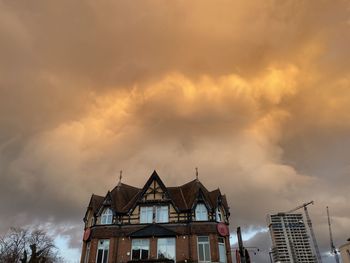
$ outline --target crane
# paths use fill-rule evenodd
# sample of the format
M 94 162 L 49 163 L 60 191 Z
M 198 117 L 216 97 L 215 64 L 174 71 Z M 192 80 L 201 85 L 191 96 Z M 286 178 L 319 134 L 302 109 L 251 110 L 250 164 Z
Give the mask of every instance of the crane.
M 307 219 L 307 222 L 310 232 L 313 242 L 315 250 L 317 261 L 318 263 L 322 263 L 321 255 L 319 249 L 317 242 L 312 225 L 311 219 L 309 213 L 307 209 L 307 206 L 311 204 L 314 204 L 314 201 L 310 201 L 310 202 L 305 203 L 293 209 L 286 212 L 284 213 L 291 213 L 302 208 L 303 208 Z
M 337 251 L 333 241 L 333 239 L 331 227 L 331 222 L 330 220 L 329 209 L 327 205 L 326 209 L 327 207 L 327 211 L 328 223 L 329 229 L 330 241 L 331 253 L 334 254 L 336 262 L 337 263 L 341 262 L 339 260 L 339 258 L 338 251 Z
M 309 205 L 312 204 L 313 206 L 314 202 L 315 201 L 312 201 L 305 203 L 297 207 L 286 212 L 284 213 L 288 214 L 293 212 L 302 208 L 304 208 Z

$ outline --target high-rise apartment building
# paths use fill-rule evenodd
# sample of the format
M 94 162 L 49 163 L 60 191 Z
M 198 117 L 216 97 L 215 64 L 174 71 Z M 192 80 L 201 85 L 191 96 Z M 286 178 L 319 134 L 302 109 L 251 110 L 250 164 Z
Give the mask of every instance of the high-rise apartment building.
M 291 214 L 281 213 L 270 215 L 269 214 L 267 219 L 271 237 L 272 241 L 272 254 L 273 262 L 280 262 L 297 263 L 301 262 L 306 263 L 315 263 L 317 262 L 312 250 L 308 233 L 304 223 L 303 216 L 299 213 Z

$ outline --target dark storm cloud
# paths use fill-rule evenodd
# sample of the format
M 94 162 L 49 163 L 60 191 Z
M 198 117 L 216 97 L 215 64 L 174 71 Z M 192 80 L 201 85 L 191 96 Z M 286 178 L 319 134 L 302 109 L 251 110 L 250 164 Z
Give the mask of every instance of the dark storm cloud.
M 232 214 L 232 227 L 264 226 L 266 213 L 289 209 L 312 198 L 318 204 L 311 210 L 321 241 L 322 249 L 326 251 L 327 243 L 324 207 L 330 205 L 334 216 L 335 237 L 340 244 L 344 239 L 350 216 L 347 210 L 349 191 L 349 115 L 350 55 L 348 51 L 350 15 L 348 1 L 157 1 L 77 1 L 37 2 L 0 1 L 0 199 L 2 231 L 12 224 L 47 222 L 79 224 L 91 192 L 103 194 L 116 183 L 118 171 L 123 168 L 126 183 L 141 186 L 153 169 L 157 169 L 167 185 L 182 184 L 193 178 L 194 167 L 200 166 L 200 179 L 210 188 L 220 187 L 228 196 Z

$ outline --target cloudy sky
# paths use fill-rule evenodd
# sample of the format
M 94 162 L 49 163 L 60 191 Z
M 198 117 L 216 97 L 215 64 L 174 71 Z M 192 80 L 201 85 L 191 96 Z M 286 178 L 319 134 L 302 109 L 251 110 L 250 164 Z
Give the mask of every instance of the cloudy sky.
M 209 189 L 219 188 L 227 195 L 231 211 L 231 231 L 242 225 L 250 246 L 259 246 L 263 251 L 253 258 L 255 262 L 268 262 L 269 237 L 265 230 L 266 214 L 288 210 L 306 201 L 315 200 L 315 205 L 309 208 L 315 227 L 315 231 L 326 261 L 329 248 L 326 206 L 331 210 L 335 243 L 339 246 L 349 237 L 350 213 L 349 206 L 350 188 L 350 3 L 345 0 L 248 0 L 208 0 L 70 1 L 24 1 L 0 0 L 0 211 L 0 233 L 5 233 L 10 226 L 37 225 L 47 227 L 57 234 L 57 243 L 64 248 L 66 258 L 77 263 L 82 236 L 82 218 L 91 193 L 104 194 L 117 183 L 119 171 L 123 170 L 123 182 L 141 187 L 155 168 L 167 186 L 180 185 L 193 179 L 198 166 L 200 179 Z

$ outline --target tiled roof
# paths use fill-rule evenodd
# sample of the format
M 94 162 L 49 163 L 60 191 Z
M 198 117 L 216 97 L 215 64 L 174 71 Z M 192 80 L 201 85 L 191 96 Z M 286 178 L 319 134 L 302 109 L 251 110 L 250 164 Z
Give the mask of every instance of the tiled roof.
M 212 209 L 216 208 L 220 198 L 220 202 L 228 212 L 228 204 L 225 195 L 222 195 L 219 189 L 209 192 L 197 178 L 181 186 L 173 187 L 165 187 L 173 203 L 179 211 L 185 211 L 193 208 L 200 194 L 202 195 L 207 205 Z M 143 189 L 132 186 L 126 184 L 120 183 L 110 192 L 104 197 L 92 194 L 89 206 L 96 214 L 103 204 L 105 199 L 111 198 L 110 203 L 113 210 L 118 213 L 126 213 L 135 206 L 144 191 L 147 184 L 152 178 L 160 181 L 161 185 L 164 185 L 155 171 L 153 173 Z
M 116 211 L 122 213 L 127 213 L 134 202 L 132 201 L 136 201 L 138 195 L 141 191 L 141 189 L 125 184 L 121 183 L 120 183 L 111 191 L 112 203 L 112 208 Z
M 216 207 L 219 200 L 219 197 L 222 196 L 220 191 L 221 190 L 217 189 L 211 192 L 209 192 L 209 198 L 211 203 L 213 207 Z
M 92 194 L 91 201 L 90 199 L 89 209 L 90 207 L 95 214 L 101 205 L 102 205 L 104 198 L 103 196 L 99 196 L 99 195 Z
M 168 191 L 171 198 L 172 199 L 179 210 L 187 210 L 188 208 L 187 204 L 185 199 L 181 188 L 179 187 L 168 187 Z

